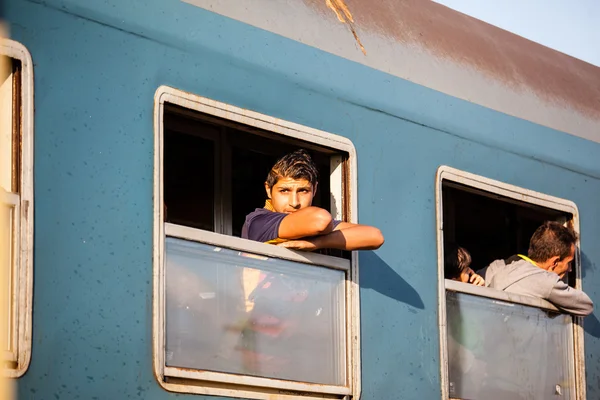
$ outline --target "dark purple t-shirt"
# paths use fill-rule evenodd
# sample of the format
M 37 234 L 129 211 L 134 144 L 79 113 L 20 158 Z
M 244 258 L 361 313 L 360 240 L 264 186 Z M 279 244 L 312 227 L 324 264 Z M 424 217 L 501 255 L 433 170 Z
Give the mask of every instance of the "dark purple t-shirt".
M 281 221 L 288 215 L 284 213 L 275 212 L 262 208 L 258 208 L 246 216 L 245 222 L 242 228 L 242 238 L 262 242 L 266 242 L 278 238 L 278 232 Z M 341 222 L 334 219 L 333 225 L 334 229 Z

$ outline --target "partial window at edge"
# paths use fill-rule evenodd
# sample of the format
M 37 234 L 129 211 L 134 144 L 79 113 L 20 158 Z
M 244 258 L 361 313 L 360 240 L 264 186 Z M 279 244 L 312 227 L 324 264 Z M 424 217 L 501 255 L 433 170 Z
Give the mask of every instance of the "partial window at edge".
M 26 49 L 18 43 L 10 40 L 0 40 L 0 49 L 2 63 L 0 70 L 0 225 L 1 263 L 0 267 L 1 275 L 0 280 L 8 295 L 0 298 L 0 305 L 7 316 L 2 325 L 4 364 L 6 375 L 13 377 L 21 376 L 28 367 L 31 355 L 32 262 L 33 210 L 32 150 L 33 144 L 33 84 L 31 59 Z

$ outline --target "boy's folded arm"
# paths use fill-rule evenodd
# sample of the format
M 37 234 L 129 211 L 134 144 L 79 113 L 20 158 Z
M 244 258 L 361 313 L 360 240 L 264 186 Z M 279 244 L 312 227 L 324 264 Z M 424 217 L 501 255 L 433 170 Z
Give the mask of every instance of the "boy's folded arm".
M 333 232 L 314 238 L 316 247 L 321 248 L 326 248 L 346 250 L 371 250 L 379 248 L 384 242 L 384 237 L 379 229 L 371 226 L 340 222 Z
M 282 239 L 296 239 L 306 237 L 329 234 L 333 229 L 333 220 L 330 213 L 326 210 L 318 207 L 311 206 L 299 210 L 286 216 L 280 223 L 278 231 L 278 237 Z

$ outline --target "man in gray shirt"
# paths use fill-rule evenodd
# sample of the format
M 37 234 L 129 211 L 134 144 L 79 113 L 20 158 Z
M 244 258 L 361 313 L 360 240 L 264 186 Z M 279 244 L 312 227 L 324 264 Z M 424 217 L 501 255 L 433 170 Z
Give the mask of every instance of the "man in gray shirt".
M 562 280 L 566 273 L 571 270 L 571 264 L 575 255 L 577 235 L 574 231 L 556 222 L 546 222 L 536 230 L 530 241 L 528 256 L 518 255 L 511 257 L 506 260 L 497 260 L 478 272 L 485 280 L 486 286 L 500 290 L 544 299 L 550 302 L 563 311 L 574 315 L 585 316 L 591 314 L 593 310 L 593 303 L 587 294 L 568 285 Z

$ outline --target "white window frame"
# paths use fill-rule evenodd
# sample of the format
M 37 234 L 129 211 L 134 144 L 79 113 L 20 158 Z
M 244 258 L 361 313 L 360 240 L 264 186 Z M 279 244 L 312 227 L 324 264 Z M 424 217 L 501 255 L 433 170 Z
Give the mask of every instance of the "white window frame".
M 165 223 L 163 212 L 163 165 L 164 109 L 165 103 L 177 105 L 192 110 L 237 122 L 288 137 L 339 150 L 348 154 L 348 190 L 342 193 L 342 175 L 339 160 L 332 157 L 331 168 L 332 176 L 338 176 L 341 184 L 331 184 L 334 208 L 331 213 L 338 219 L 341 215 L 341 204 L 346 204 L 349 213 L 346 217 L 351 222 L 357 222 L 357 203 L 356 199 L 357 177 L 356 151 L 351 141 L 346 138 L 223 103 L 166 86 L 161 86 L 156 90 L 154 104 L 154 199 L 153 268 L 153 357 L 155 377 L 164 389 L 175 392 L 257 399 L 289 400 L 293 398 L 320 399 L 329 395 L 342 399 L 359 399 L 361 390 L 360 361 L 360 326 L 358 272 L 358 252 L 352 252 L 351 260 L 291 250 L 207 231 Z M 165 363 L 165 236 L 182 238 L 210 244 L 309 264 L 313 264 L 346 271 L 346 353 L 346 386 L 335 386 L 207 371 L 193 371 L 167 367 Z M 165 376 L 181 379 L 174 382 L 165 382 Z
M 9 277 L 13 286 L 13 293 L 9 305 L 12 309 L 11 349 L 5 352 L 3 360 L 14 363 L 14 368 L 5 366 L 2 371 L 6 377 L 15 378 L 21 377 L 28 369 L 31 359 L 32 336 L 33 272 L 33 234 L 34 220 L 33 171 L 34 121 L 33 114 L 34 110 L 33 97 L 34 92 L 33 71 L 33 63 L 29 51 L 20 43 L 7 39 L 0 39 L 0 55 L 21 61 L 21 105 L 22 109 L 20 125 L 21 149 L 19 169 L 20 173 L 19 186 L 19 193 L 0 193 L 3 197 L 1 201 L 13 205 L 15 209 L 16 221 L 12 236 L 13 240 L 14 258 Z
M 572 227 L 579 234 L 579 213 L 576 204 L 572 201 L 537 192 L 446 166 L 439 166 L 436 176 L 436 207 L 438 278 L 438 321 L 440 336 L 441 382 L 442 400 L 449 400 L 447 332 L 446 315 L 446 291 L 449 290 L 512 303 L 516 303 L 560 312 L 554 305 L 542 299 L 505 292 L 485 287 L 480 287 L 460 282 L 444 279 L 444 246 L 442 184 L 444 180 L 455 182 L 469 187 L 515 200 L 520 203 L 527 203 L 569 213 L 573 216 Z M 576 391 L 576 400 L 585 400 L 586 396 L 583 317 L 572 316 L 572 325 L 574 381 Z M 578 289 L 582 288 L 581 275 L 581 259 L 578 241 L 574 266 L 576 278 L 574 287 Z

